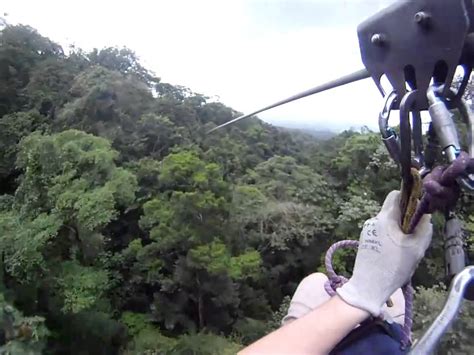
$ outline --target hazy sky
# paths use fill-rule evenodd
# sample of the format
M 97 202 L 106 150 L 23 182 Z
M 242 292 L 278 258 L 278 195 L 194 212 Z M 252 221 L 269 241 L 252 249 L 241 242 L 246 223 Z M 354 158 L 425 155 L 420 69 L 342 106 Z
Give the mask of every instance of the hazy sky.
M 7 14 L 7 22 L 27 24 L 38 29 L 40 33 L 65 46 L 73 44 L 87 50 L 107 46 L 126 46 L 136 51 L 143 63 L 166 82 L 183 85 L 208 96 L 218 96 L 221 102 L 245 113 L 363 67 L 360 58 L 356 29 L 358 24 L 373 13 L 393 2 L 389 0 L 193 0 L 115 1 L 97 0 L 68 1 L 36 0 L 3 0 L 0 11 Z M 370 79 L 299 101 L 260 115 L 262 119 L 270 122 L 293 121 L 302 125 L 313 123 L 337 129 L 365 124 L 376 128 L 377 116 L 382 104 L 382 98 Z

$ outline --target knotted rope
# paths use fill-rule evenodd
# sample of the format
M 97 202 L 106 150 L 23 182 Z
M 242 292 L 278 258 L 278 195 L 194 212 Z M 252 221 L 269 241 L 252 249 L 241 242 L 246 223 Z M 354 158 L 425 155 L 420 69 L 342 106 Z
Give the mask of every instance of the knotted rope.
M 474 159 L 470 159 L 468 153 L 461 151 L 457 158 L 449 166 L 439 166 L 433 169 L 431 173 L 424 178 L 423 183 L 424 194 L 414 214 L 410 223 L 409 233 L 412 233 L 418 223 L 424 214 L 428 213 L 432 213 L 437 210 L 443 212 L 454 207 L 460 194 L 460 188 L 458 184 L 457 179 L 473 171 L 474 165 Z

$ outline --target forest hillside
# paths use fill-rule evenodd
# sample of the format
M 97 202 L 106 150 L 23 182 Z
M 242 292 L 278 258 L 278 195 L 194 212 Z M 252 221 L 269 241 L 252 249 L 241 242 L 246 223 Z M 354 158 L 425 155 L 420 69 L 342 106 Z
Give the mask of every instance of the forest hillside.
M 126 48 L 104 48 L 86 52 L 76 48 L 68 51 L 28 26 L 6 26 L 0 33 L 0 347 L 2 353 L 95 354 L 229 354 L 277 327 L 290 297 L 300 280 L 311 272 L 324 271 L 322 261 L 326 249 L 335 241 L 348 238 L 357 239 L 362 223 L 377 212 L 387 192 L 399 188 L 398 168 L 392 163 L 378 135 L 368 130 L 350 131 L 322 139 L 299 131 L 282 130 L 254 118 L 208 135 L 210 129 L 240 115 L 235 110 L 184 87 L 162 82 L 158 75 L 144 68 L 133 51 Z M 443 303 L 445 295 L 442 241 L 439 231 L 441 218 L 435 215 L 437 230 L 432 246 L 414 278 L 416 289 L 415 332 L 425 329 Z M 444 341 L 441 352 L 473 353 L 474 307 L 469 305 Z M 352 252 L 340 252 L 335 261 L 338 272 L 349 275 L 354 256 Z M 469 205 L 463 204 L 465 223 L 470 231 L 474 222 Z

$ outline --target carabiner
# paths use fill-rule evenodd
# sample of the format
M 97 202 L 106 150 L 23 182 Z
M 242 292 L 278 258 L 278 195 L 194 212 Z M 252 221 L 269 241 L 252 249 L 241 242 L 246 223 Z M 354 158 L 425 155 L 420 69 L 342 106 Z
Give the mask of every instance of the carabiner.
M 412 134 L 410 124 L 410 111 L 412 111 L 415 105 L 418 92 L 417 90 L 413 90 L 404 95 L 400 103 L 400 141 L 401 145 L 400 154 L 400 162 L 402 182 L 400 202 L 401 216 L 401 227 L 405 234 L 410 231 L 411 220 L 416 210 L 417 205 L 422 189 L 422 182 L 418 171 L 413 165 L 411 150 L 412 142 L 411 144 Z
M 457 131 L 451 114 L 446 104 L 437 94 L 434 87 L 430 87 L 427 92 L 427 97 L 429 104 L 429 111 L 433 125 L 435 131 L 442 149 L 446 155 L 449 163 L 453 162 L 459 154 L 461 150 Z
M 417 90 L 413 90 L 413 91 L 406 93 L 401 101 L 400 106 L 400 140 L 401 144 L 400 153 L 400 160 L 401 166 L 402 180 L 406 183 L 413 180 L 412 179 L 411 169 L 412 165 L 411 150 L 412 143 L 411 141 L 412 137 L 409 116 L 409 114 L 413 107 L 416 99 Z M 408 190 L 411 191 L 411 188 Z
M 429 109 L 434 129 L 444 152 L 448 159 L 448 163 L 454 161 L 461 151 L 459 139 L 455 124 L 447 105 L 450 104 L 458 110 L 464 122 L 468 128 L 468 153 L 470 158 L 474 159 L 474 144 L 473 139 L 474 133 L 473 116 L 468 105 L 463 99 L 458 97 L 452 90 L 448 90 L 448 97 L 444 100 L 440 96 L 444 86 L 430 87 L 427 93 L 428 101 L 430 105 Z M 460 186 L 465 190 L 470 192 L 474 192 L 474 177 L 466 172 L 466 175 L 457 179 Z
M 391 111 L 395 106 L 397 102 L 398 97 L 395 90 L 385 97 L 384 105 L 379 115 L 379 127 L 382 139 L 392 159 L 398 164 L 400 161 L 400 145 L 398 137 L 396 133 L 392 128 L 388 126 L 388 122 Z
M 421 114 L 417 109 L 412 112 L 412 121 L 413 127 L 412 126 L 413 137 L 413 141 L 414 163 L 418 169 L 421 169 L 424 165 L 423 143 L 422 126 Z
M 456 217 L 455 213 L 451 209 L 445 213 L 444 240 L 445 260 L 446 276 L 450 279 L 463 270 L 466 266 L 467 257 L 464 248 L 465 239 L 464 237 L 462 221 Z

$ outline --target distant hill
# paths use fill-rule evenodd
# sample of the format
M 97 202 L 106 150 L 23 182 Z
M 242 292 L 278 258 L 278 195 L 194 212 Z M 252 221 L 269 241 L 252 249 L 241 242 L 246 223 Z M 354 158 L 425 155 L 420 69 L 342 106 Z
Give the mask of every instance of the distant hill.
M 309 135 L 319 140 L 327 140 L 337 135 L 337 133 L 333 131 L 325 129 L 303 128 L 293 128 L 277 126 L 277 128 L 281 131 L 283 131 L 295 133 L 300 133 L 304 134 Z
M 301 130 L 310 134 L 315 135 L 311 132 L 316 132 L 315 136 L 319 138 L 321 132 L 324 133 L 320 136 L 324 137 L 326 133 L 329 133 L 329 138 L 342 132 L 347 130 L 356 132 L 360 132 L 362 130 L 367 130 L 378 131 L 378 127 L 377 124 L 371 125 L 345 124 L 341 122 L 330 120 L 324 123 L 320 122 L 304 120 L 300 118 L 289 119 L 275 117 L 271 118 L 261 118 L 266 122 L 278 127 L 282 127 L 290 129 Z M 353 122 L 361 122 L 361 120 L 354 118 Z

